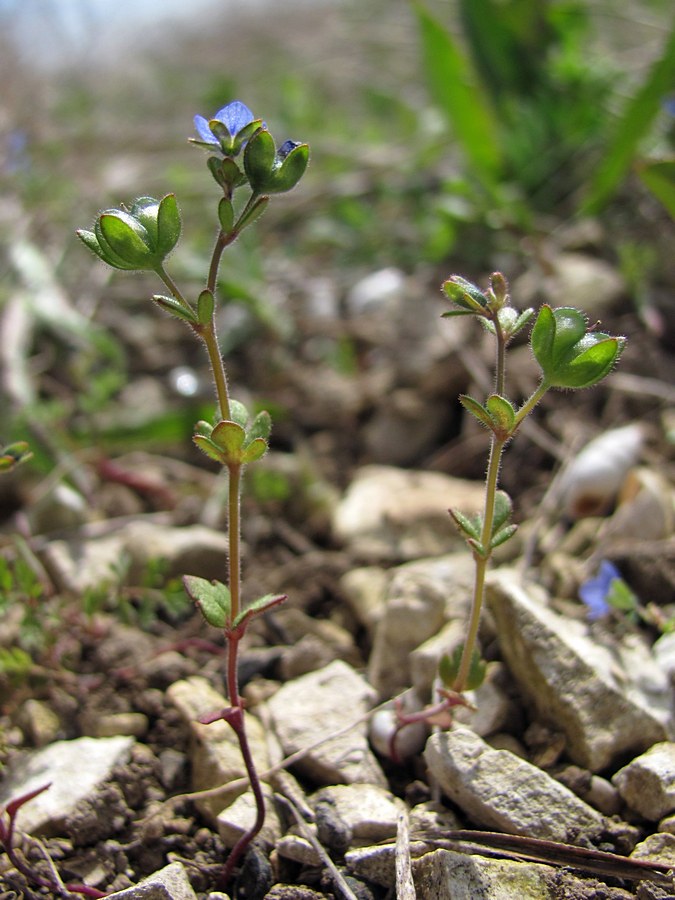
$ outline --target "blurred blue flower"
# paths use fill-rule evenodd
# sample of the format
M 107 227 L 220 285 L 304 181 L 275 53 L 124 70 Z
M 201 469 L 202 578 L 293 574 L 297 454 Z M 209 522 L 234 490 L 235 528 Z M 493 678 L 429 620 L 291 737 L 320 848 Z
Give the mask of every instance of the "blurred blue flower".
M 614 582 L 621 579 L 621 575 L 617 568 L 609 561 L 603 560 L 600 564 L 598 575 L 582 584 L 579 589 L 579 596 L 583 603 L 587 606 L 589 619 L 596 620 L 601 618 L 611 612 L 612 607 L 608 599 Z
M 671 115 L 675 117 L 675 96 L 665 99 L 662 105 L 664 110 Z

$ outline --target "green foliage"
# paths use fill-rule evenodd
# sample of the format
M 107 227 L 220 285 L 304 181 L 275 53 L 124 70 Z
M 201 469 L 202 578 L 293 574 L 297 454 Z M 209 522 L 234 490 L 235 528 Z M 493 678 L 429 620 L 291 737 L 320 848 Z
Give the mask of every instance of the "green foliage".
M 639 177 L 656 198 L 660 201 L 671 217 L 675 220 L 675 159 L 661 160 L 643 161 L 638 164 L 637 170 Z
M 670 32 L 665 42 L 661 56 L 655 61 L 640 88 L 628 101 L 608 140 L 603 158 L 592 178 L 582 211 L 588 214 L 596 214 L 611 197 L 638 156 L 640 142 L 658 114 L 661 104 L 675 83 L 675 20 L 674 16 Z
M 540 311 L 531 334 L 531 348 L 542 371 L 543 382 L 550 387 L 569 388 L 582 388 L 591 386 L 604 378 L 614 367 L 623 348 L 624 339 L 588 330 L 586 317 L 574 308 L 552 308 L 544 304 Z
M 447 689 L 452 689 L 458 675 L 464 649 L 463 644 L 455 648 L 452 654 L 443 654 L 439 662 L 438 672 L 441 680 Z M 474 647 L 472 654 L 469 672 L 465 685 L 465 690 L 474 690 L 481 686 L 485 679 L 487 664 L 482 659 L 479 651 Z
M 519 213 L 513 197 L 503 190 L 505 183 L 517 185 L 520 199 L 536 210 L 551 210 L 582 188 L 586 194 L 582 211 L 594 214 L 611 198 L 639 154 L 640 145 L 652 127 L 660 103 L 675 82 L 675 21 L 661 53 L 626 103 L 622 100 L 629 88 L 626 73 L 604 61 L 595 50 L 591 9 L 577 0 L 559 0 L 553 4 L 537 0 L 459 0 L 460 35 L 432 16 L 421 0 L 413 1 L 419 31 L 422 59 L 430 97 L 444 115 L 454 137 L 463 150 L 468 176 L 480 185 L 490 203 L 506 203 L 513 213 Z M 625 108 L 616 122 L 612 108 L 623 101 Z

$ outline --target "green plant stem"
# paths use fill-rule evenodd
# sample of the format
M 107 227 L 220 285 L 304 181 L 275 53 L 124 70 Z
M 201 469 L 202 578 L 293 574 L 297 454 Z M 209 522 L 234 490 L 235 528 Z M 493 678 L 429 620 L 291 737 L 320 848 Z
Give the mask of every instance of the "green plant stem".
M 231 616 L 234 621 L 237 617 L 241 609 L 240 536 L 241 529 L 240 520 L 241 465 L 228 465 L 229 486 L 228 507 L 229 572 L 229 586 L 231 598 Z M 234 704 L 234 698 L 230 697 L 231 701 Z
M 199 329 L 198 333 L 206 347 L 208 354 L 215 386 L 221 419 L 230 420 L 230 414 L 229 393 L 225 369 L 218 342 L 214 316 L 209 324 Z
M 492 437 L 486 482 L 483 523 L 481 542 L 486 551 L 485 555 L 474 552 L 475 566 L 474 589 L 468 630 L 457 675 L 453 687 L 459 694 L 465 690 L 478 634 L 485 591 L 485 577 L 491 553 L 490 548 L 495 507 L 495 499 L 502 456 L 506 441 Z
M 516 413 L 513 431 L 515 431 L 525 418 L 529 415 L 545 394 L 550 389 L 548 384 L 543 381 L 530 397 L 521 407 Z
M 191 310 L 190 305 L 184 297 L 174 281 L 173 280 L 161 265 L 156 271 L 156 273 L 169 290 L 176 300 L 178 300 L 186 309 Z

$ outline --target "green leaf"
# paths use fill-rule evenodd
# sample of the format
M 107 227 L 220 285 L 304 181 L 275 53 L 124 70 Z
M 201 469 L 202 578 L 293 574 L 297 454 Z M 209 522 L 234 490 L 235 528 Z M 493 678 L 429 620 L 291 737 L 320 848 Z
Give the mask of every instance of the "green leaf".
M 230 399 L 229 403 L 230 409 L 230 418 L 245 430 L 249 419 L 249 412 L 244 404 L 234 399 Z
M 510 539 L 515 534 L 518 529 L 518 525 L 511 524 L 494 533 L 490 541 L 490 548 L 491 550 L 504 543 Z
M 638 165 L 637 170 L 639 177 L 652 193 L 662 204 L 674 220 L 675 218 L 675 158 L 670 160 L 652 161 L 643 162 Z
M 495 493 L 494 512 L 492 530 L 493 535 L 507 523 L 512 513 L 512 502 L 508 494 L 505 491 L 499 490 Z
M 152 268 L 155 263 L 155 256 L 150 245 L 147 231 L 135 218 L 121 210 L 117 210 L 110 212 L 102 213 L 95 226 L 95 231 L 104 252 L 109 248 L 114 256 L 110 258 L 122 260 L 126 265 L 141 269 Z
M 493 421 L 490 414 L 479 402 L 467 395 L 460 395 L 459 400 L 462 405 L 469 412 L 483 425 L 492 430 L 493 428 Z
M 296 185 L 305 173 L 309 160 L 309 146 L 305 143 L 301 143 L 292 149 L 285 157 L 274 173 L 273 182 L 267 190 L 274 193 L 280 193 L 289 191 Z
M 244 622 L 261 615 L 270 609 L 279 605 L 287 599 L 287 595 L 281 595 L 267 594 L 248 604 L 245 609 L 241 611 L 232 623 L 232 627 L 235 628 L 239 626 Z
M 239 232 L 250 225 L 260 217 L 268 206 L 270 197 L 264 196 L 259 198 L 251 207 L 247 207 L 242 213 L 236 224 L 236 229 Z
M 483 523 L 482 516 L 479 514 L 473 517 L 469 517 L 462 513 L 456 509 L 450 509 L 449 512 L 455 523 L 459 531 L 465 535 L 476 540 L 480 540 Z
M 489 414 L 494 426 L 493 430 L 501 434 L 506 435 L 511 434 L 515 421 L 515 411 L 511 403 L 505 398 L 497 394 L 491 394 L 486 401 L 485 408 Z
M 248 142 L 244 150 L 244 167 L 252 189 L 257 193 L 265 194 L 272 177 L 276 159 L 276 149 L 274 139 L 267 129 L 259 129 Z
M 549 387 L 568 388 L 574 389 L 592 386 L 606 376 L 614 366 L 625 344 L 624 339 L 586 330 L 586 320 L 582 313 L 572 308 L 558 308 L 554 310 L 547 306 L 542 306 L 531 334 L 531 348 L 542 371 L 544 384 Z
M 413 2 L 413 10 L 416 16 L 421 40 L 423 62 L 428 88 L 433 101 L 442 111 L 453 128 L 455 137 L 472 165 L 488 188 L 496 186 L 501 168 L 500 146 L 497 122 L 481 89 L 472 67 L 450 34 L 421 2 Z
M 232 457 L 229 461 L 234 462 L 238 461 L 234 458 L 239 452 L 244 444 L 246 436 L 245 432 L 241 425 L 233 421 L 219 421 L 213 429 L 211 436 L 211 441 L 228 457 Z
M 197 303 L 197 315 L 200 325 L 207 325 L 212 321 L 215 305 L 214 296 L 211 291 L 204 289 L 199 295 Z
M 614 578 L 610 583 L 606 598 L 607 603 L 613 608 L 623 612 L 635 612 L 638 607 L 638 598 L 625 581 L 619 578 Z
M 231 600 L 229 588 L 224 584 L 215 580 L 210 582 L 200 577 L 187 575 L 183 577 L 185 590 L 198 607 L 206 621 L 213 626 L 222 629 L 228 628 L 230 624 L 231 608 Z
M 439 661 L 438 672 L 441 680 L 446 688 L 452 690 L 459 672 L 463 650 L 463 644 L 453 650 L 452 654 L 444 654 Z M 474 647 L 466 686 L 466 690 L 475 690 L 483 683 L 486 673 L 487 665 L 482 659 L 478 649 Z
M 231 201 L 224 196 L 220 201 L 218 207 L 218 216 L 221 229 L 224 233 L 229 235 L 232 231 L 234 223 L 234 209 Z
M 220 448 L 211 441 L 211 439 L 201 434 L 195 434 L 192 439 L 196 446 L 209 458 L 221 464 L 225 464 L 224 454 Z
M 175 298 L 162 295 L 155 295 L 151 298 L 158 306 L 172 315 L 191 324 L 196 324 L 198 319 L 194 312 L 188 308 Z
M 257 461 L 263 457 L 267 451 L 268 445 L 266 441 L 262 438 L 257 438 L 247 444 L 243 451 L 241 461 L 244 464 L 248 464 Z
M 179 240 L 181 231 L 181 218 L 175 194 L 168 194 L 160 200 L 157 216 L 157 231 L 158 235 L 156 247 L 159 254 L 163 258 L 173 250 Z
M 247 441 L 252 441 L 258 438 L 263 438 L 266 442 L 271 433 L 272 421 L 268 412 L 264 410 L 257 414 L 251 426 L 247 431 Z
M 653 64 L 645 80 L 640 88 L 627 103 L 626 107 L 617 124 L 613 138 L 601 158 L 601 163 L 592 178 L 589 193 L 580 211 L 587 215 L 596 215 L 611 197 L 628 172 L 639 145 L 659 112 L 662 101 L 672 90 L 675 79 L 675 19 L 664 45 L 662 54 Z

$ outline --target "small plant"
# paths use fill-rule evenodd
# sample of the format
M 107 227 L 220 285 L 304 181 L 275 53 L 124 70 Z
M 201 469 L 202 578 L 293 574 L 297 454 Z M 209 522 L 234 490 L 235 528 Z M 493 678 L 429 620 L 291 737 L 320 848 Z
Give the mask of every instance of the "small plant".
M 175 195 L 169 194 L 159 200 L 144 196 L 127 208 L 107 209 L 97 217 L 92 231 L 77 231 L 84 244 L 106 263 L 116 269 L 155 272 L 168 290 L 168 295 L 155 295 L 152 299 L 162 309 L 186 324 L 203 344 L 209 357 L 217 401 L 217 411 L 213 422 L 198 421 L 193 441 L 207 457 L 227 469 L 229 488 L 228 517 L 229 552 L 227 582 L 209 581 L 194 575 L 185 575 L 184 587 L 209 624 L 223 630 L 228 648 L 227 673 L 228 707 L 203 718 L 204 724 L 224 719 L 236 734 L 257 808 L 256 821 L 235 845 L 222 869 L 218 884 L 225 886 L 241 856 L 264 823 L 265 805 L 260 783 L 248 743 L 243 705 L 238 686 L 238 646 L 251 619 L 284 601 L 284 595 L 266 595 L 248 603 L 243 603 L 240 564 L 240 498 L 243 469 L 266 454 L 272 421 L 266 411 L 252 417 L 244 405 L 231 397 L 223 358 L 216 333 L 216 287 L 223 252 L 265 211 L 272 195 L 292 190 L 305 172 L 309 154 L 308 144 L 287 141 L 278 148 L 266 125 L 240 101 L 230 102 L 209 119 L 195 116 L 196 137 L 191 142 L 209 152 L 207 166 L 222 193 L 217 206 L 217 233 L 204 288 L 195 298 L 187 298 L 165 269 L 166 259 L 178 243 L 182 224 Z
M 547 305 L 541 306 L 530 335 L 530 346 L 541 372 L 539 386 L 520 407 L 508 399 L 506 392 L 506 353 L 509 343 L 534 316 L 534 310 L 517 311 L 511 304 L 507 282 L 500 272 L 490 277 L 490 287 L 485 292 L 459 276 L 452 276 L 443 285 L 443 291 L 455 306 L 444 317 L 473 316 L 493 335 L 496 349 L 494 390 L 483 403 L 467 395 L 460 396 L 460 403 L 491 433 L 483 512 L 471 517 L 453 508 L 450 513 L 472 554 L 476 564 L 471 611 L 464 645 L 453 655 L 444 655 L 439 663 L 440 702 L 418 713 L 399 716 L 399 728 L 422 719 L 441 726 L 450 725 L 453 706 L 468 705 L 463 692 L 480 686 L 484 677 L 485 667 L 476 646 L 485 591 L 486 572 L 494 549 L 511 538 L 518 527 L 511 522 L 512 502 L 509 496 L 498 488 L 500 467 L 504 451 L 526 418 L 550 389 L 581 389 L 597 384 L 614 368 L 626 341 L 589 328 L 583 312 L 567 307 L 554 309 Z M 395 733 L 389 743 L 395 756 Z

